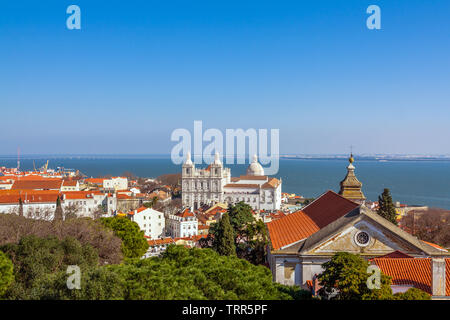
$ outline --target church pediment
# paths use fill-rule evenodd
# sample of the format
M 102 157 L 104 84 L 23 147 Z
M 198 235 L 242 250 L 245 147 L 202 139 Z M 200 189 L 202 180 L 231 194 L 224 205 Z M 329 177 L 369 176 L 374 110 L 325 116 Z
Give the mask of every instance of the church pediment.
M 304 245 L 300 248 L 299 253 L 303 255 L 331 256 L 340 251 L 348 252 L 358 254 L 365 256 L 381 256 L 396 251 L 400 251 L 413 256 L 422 256 L 439 255 L 442 253 L 432 247 L 425 244 L 416 238 L 402 230 L 393 224 L 366 208 L 357 208 L 353 214 L 343 217 L 334 223 L 322 229 L 305 241 Z

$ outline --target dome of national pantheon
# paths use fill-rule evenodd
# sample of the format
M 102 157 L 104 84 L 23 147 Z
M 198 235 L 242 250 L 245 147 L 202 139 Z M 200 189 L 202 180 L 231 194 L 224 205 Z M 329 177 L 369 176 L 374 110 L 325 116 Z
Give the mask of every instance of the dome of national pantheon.
M 258 159 L 256 154 L 255 156 L 254 154 L 252 163 L 248 166 L 247 171 L 247 175 L 254 176 L 264 176 L 264 170 L 262 166 L 258 163 Z

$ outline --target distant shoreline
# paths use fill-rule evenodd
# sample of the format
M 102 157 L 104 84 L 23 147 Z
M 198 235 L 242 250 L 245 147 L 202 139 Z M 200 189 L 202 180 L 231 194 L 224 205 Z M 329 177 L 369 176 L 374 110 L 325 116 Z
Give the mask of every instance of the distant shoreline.
M 20 155 L 20 160 L 36 160 L 59 159 L 88 159 L 92 160 L 101 159 L 170 159 L 170 154 L 27 154 Z M 440 162 L 450 161 L 450 155 L 435 155 L 431 156 L 425 155 L 355 155 L 354 157 L 356 161 L 377 161 L 381 162 L 390 161 L 442 161 Z M 331 154 L 329 155 L 280 155 L 279 158 L 285 160 L 347 160 L 349 155 L 335 155 Z M 0 160 L 17 160 L 17 155 L 0 155 Z M 248 155 L 244 157 L 248 160 Z

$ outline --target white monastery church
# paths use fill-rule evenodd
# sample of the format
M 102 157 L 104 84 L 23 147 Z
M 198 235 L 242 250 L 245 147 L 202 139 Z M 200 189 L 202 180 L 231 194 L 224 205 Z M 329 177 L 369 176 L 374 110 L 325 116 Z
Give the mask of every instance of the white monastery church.
M 182 167 L 182 204 L 186 207 L 191 207 L 194 211 L 203 205 L 212 205 L 216 203 L 222 203 L 233 204 L 243 201 L 248 204 L 255 210 L 260 210 L 275 211 L 280 209 L 281 205 L 281 189 L 282 181 L 264 175 L 264 169 L 258 162 L 257 156 L 255 155 L 252 162 L 247 169 L 246 175 L 238 177 L 231 177 L 231 172 L 229 168 L 224 168 L 218 153 L 216 153 L 214 161 L 205 169 L 197 169 L 191 159 L 190 153 L 188 153 L 187 158 Z

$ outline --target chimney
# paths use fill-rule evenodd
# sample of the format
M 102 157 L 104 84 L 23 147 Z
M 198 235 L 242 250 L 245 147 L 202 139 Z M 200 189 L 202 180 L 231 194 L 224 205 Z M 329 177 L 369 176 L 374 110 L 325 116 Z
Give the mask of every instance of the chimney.
M 446 263 L 445 258 L 432 258 L 431 264 L 432 282 L 432 287 L 431 285 L 432 292 L 432 296 L 445 296 L 446 294 Z

